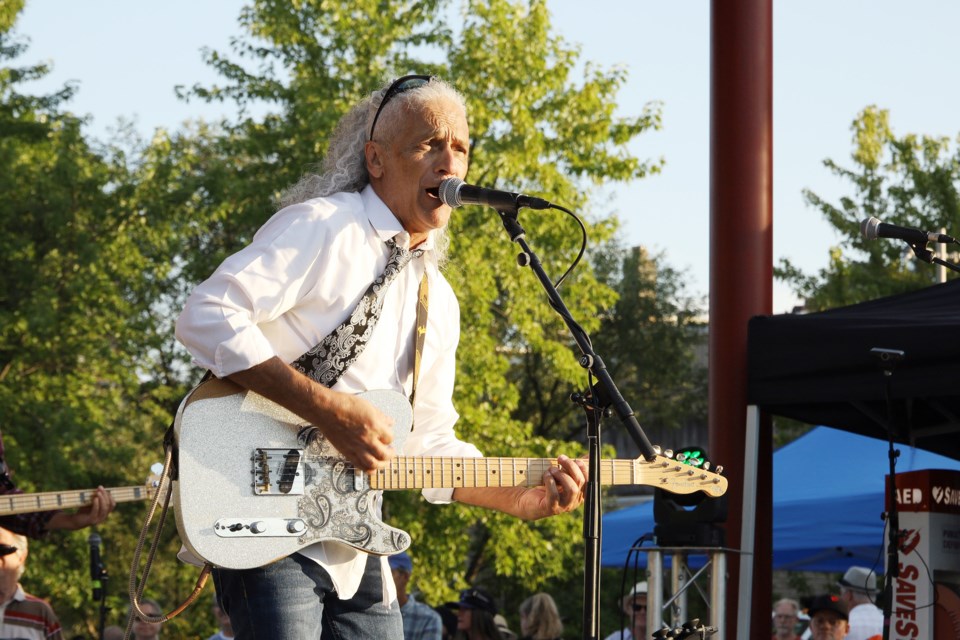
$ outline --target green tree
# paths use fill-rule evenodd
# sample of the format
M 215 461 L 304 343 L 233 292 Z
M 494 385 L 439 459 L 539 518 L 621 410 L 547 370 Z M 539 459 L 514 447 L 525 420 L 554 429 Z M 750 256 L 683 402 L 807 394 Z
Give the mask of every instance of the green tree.
M 853 193 L 832 204 L 810 191 L 805 192 L 806 200 L 844 235 L 840 245 L 830 249 L 829 265 L 814 275 L 806 274 L 785 259 L 778 266 L 775 274 L 791 284 L 810 310 L 820 310 L 917 289 L 936 282 L 936 268 L 916 259 L 908 245 L 895 241 L 867 241 L 860 235 L 860 222 L 872 216 L 896 225 L 926 229 L 956 229 L 960 223 L 958 186 L 960 182 L 960 152 L 948 138 L 911 134 L 897 137 L 893 132 L 888 111 L 871 106 L 859 113 L 853 124 L 853 168 L 846 168 L 829 159 L 824 163 L 831 171 L 851 184 Z
M 128 155 L 118 146 L 91 144 L 82 133 L 83 120 L 65 110 L 74 88 L 68 86 L 49 96 L 32 96 L 19 90 L 23 83 L 46 75 L 46 66 L 17 67 L 12 63 L 26 48 L 12 30 L 23 2 L 4 3 L 0 16 L 0 187 L 4 197 L 0 206 L 0 398 L 8 463 L 16 472 L 17 483 L 26 491 L 57 491 L 135 485 L 145 481 L 151 464 L 161 458 L 160 440 L 170 415 L 171 390 L 150 366 L 151 356 L 168 340 L 156 318 L 167 311 L 154 306 L 159 285 L 169 270 L 169 257 L 153 263 L 145 250 L 151 234 L 147 219 L 134 203 Z M 93 633 L 96 618 L 90 601 L 86 537 L 89 531 L 51 533 L 49 541 L 32 544 L 25 588 L 52 600 L 69 635 Z M 142 509 L 122 507 L 99 529 L 109 572 L 115 577 L 108 591 L 113 609 L 125 610 L 121 575 L 126 576 Z M 164 540 L 172 557 L 175 535 Z M 167 594 L 180 590 L 168 582 Z

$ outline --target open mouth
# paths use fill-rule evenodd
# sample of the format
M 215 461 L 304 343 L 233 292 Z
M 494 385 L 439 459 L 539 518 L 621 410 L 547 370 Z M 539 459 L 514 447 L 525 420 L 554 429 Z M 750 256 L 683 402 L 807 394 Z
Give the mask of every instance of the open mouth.
M 426 193 L 431 197 L 437 199 L 439 199 L 439 187 L 433 187 L 425 189 Z

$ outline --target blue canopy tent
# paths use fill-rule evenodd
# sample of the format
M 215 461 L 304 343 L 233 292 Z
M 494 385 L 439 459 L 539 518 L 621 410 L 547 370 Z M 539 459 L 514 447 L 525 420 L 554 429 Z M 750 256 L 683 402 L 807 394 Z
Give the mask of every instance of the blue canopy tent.
M 776 451 L 773 458 L 773 568 L 784 569 L 843 572 L 852 564 L 875 566 L 878 572 L 883 572 L 884 521 L 879 517 L 884 509 L 885 477 L 888 471 L 887 441 L 826 427 L 816 427 L 804 436 Z M 634 544 L 644 534 L 654 532 L 653 502 L 642 504 L 603 515 L 603 541 L 601 564 L 607 567 L 623 567 Z M 901 453 L 897 463 L 897 473 L 923 469 L 945 469 L 960 470 L 960 461 L 904 445 L 897 445 Z M 647 555 L 640 553 L 639 566 L 645 566 Z

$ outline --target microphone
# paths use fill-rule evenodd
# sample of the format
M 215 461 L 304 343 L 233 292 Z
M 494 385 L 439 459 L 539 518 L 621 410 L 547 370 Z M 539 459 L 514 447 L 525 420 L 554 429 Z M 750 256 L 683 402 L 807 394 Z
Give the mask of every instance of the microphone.
M 543 199 L 510 192 L 496 190 L 470 185 L 455 177 L 443 179 L 438 188 L 438 194 L 441 201 L 452 208 L 456 208 L 468 204 L 478 204 L 499 209 L 503 208 L 512 209 L 516 208 L 545 209 L 552 207 L 551 203 Z
M 88 537 L 88 543 L 90 546 L 90 570 L 92 586 L 93 600 L 99 602 L 102 598 L 102 590 L 101 575 L 103 570 L 100 553 L 101 537 L 95 533 L 91 533 Z
M 924 244 L 928 242 L 951 244 L 956 244 L 957 240 L 948 235 L 918 230 L 880 222 L 877 218 L 871 217 L 861 222 L 861 233 L 865 239 L 870 240 L 881 238 L 901 239 L 911 244 Z

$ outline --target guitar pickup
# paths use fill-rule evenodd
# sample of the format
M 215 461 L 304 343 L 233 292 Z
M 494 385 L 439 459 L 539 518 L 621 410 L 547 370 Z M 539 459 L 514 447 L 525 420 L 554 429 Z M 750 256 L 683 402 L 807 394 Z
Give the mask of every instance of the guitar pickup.
M 252 486 L 255 495 L 279 495 L 284 496 L 303 495 L 305 486 L 304 453 L 303 449 L 257 448 L 251 457 L 253 482 Z

